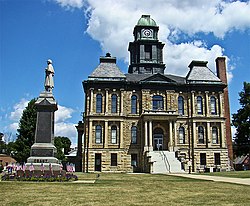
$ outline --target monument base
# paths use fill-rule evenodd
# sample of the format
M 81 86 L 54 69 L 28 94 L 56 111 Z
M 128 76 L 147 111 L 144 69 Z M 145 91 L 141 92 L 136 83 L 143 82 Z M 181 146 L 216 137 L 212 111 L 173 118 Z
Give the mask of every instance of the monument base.
M 28 158 L 28 162 L 26 164 L 26 170 L 29 170 L 29 166 L 32 164 L 34 166 L 34 170 L 38 170 L 40 171 L 41 169 L 41 165 L 43 164 L 44 171 L 49 171 L 51 170 L 56 171 L 60 171 L 61 169 L 61 165 L 57 163 L 38 163 L 32 162 L 34 160 L 30 158 L 32 157 Z M 37 159 L 41 157 L 35 157 Z M 56 158 L 55 159 L 58 161 Z
M 54 157 L 54 156 L 56 152 L 56 147 L 51 143 L 34 143 L 31 148 L 31 157 L 42 157 L 40 158 L 44 159 L 44 157 L 48 157 L 49 158 Z M 53 163 L 57 163 L 59 162 L 54 162 L 53 160 Z M 44 162 L 39 162 L 42 163 Z M 47 162 L 50 163 L 52 162 Z

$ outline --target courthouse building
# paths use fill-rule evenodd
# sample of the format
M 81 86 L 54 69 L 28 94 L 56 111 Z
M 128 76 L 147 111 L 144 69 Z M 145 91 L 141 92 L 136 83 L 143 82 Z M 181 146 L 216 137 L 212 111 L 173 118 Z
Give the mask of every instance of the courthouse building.
M 159 173 L 191 171 L 219 171 L 228 169 L 232 155 L 232 151 L 227 83 L 225 57 L 216 58 L 216 75 L 209 69 L 206 61 L 193 61 L 188 65 L 189 71 L 185 77 L 169 74 L 163 60 L 163 50 L 164 44 L 158 40 L 158 32 L 159 28 L 154 20 L 148 15 L 142 15 L 134 29 L 134 41 L 129 43 L 128 49 L 130 53 L 130 63 L 126 75 L 116 66 L 116 58 L 107 53 L 105 57 L 100 57 L 100 63 L 83 83 L 85 98 L 84 133 L 85 134 L 82 151 L 83 171 L 88 172 L 100 171 L 105 172 L 142 172 Z

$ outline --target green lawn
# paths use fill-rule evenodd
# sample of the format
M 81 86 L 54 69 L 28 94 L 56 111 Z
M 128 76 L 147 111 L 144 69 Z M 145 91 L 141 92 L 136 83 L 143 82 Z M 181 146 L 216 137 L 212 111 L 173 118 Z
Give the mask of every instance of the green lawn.
M 1 194 L 1 205 L 62 205 L 91 205 L 96 206 L 100 205 L 104 206 L 109 205 L 117 206 L 136 205 L 151 205 L 155 206 L 162 205 L 223 205 L 249 205 L 250 199 L 250 186 L 246 186 L 242 185 L 199 180 L 163 175 L 137 174 L 100 174 L 100 176 L 94 184 L 72 183 L 47 183 L 25 182 L 0 182 Z M 96 179 L 96 174 L 78 174 L 80 180 Z
M 203 174 L 213 176 L 220 176 L 227 177 L 242 178 L 250 178 L 250 170 L 246 171 L 238 171 L 222 172 L 206 173 L 200 173 L 198 174 Z

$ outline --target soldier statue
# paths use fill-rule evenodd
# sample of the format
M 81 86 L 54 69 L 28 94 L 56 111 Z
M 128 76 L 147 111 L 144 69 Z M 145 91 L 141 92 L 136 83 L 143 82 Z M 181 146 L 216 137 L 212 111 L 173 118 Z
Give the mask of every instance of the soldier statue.
M 54 87 L 54 82 L 53 78 L 54 74 L 54 69 L 52 65 L 52 60 L 48 59 L 47 61 L 47 65 L 48 64 L 46 69 L 45 70 L 45 90 L 49 92 L 52 92 L 52 90 Z

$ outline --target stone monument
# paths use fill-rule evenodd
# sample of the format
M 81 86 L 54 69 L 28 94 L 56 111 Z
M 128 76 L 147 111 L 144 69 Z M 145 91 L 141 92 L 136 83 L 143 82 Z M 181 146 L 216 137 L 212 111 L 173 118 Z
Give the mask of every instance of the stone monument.
M 55 156 L 56 152 L 56 148 L 54 145 L 54 112 L 58 109 L 57 104 L 53 95 L 52 91 L 54 87 L 54 83 L 53 79 L 54 73 L 54 69 L 52 65 L 52 61 L 49 59 L 47 62 L 47 66 L 45 70 L 45 81 L 44 85 L 45 87 L 45 91 L 41 92 L 39 97 L 35 104 L 37 111 L 37 116 L 35 136 L 35 143 L 31 147 L 31 156 L 27 160 L 27 166 L 34 165 L 35 170 L 40 170 L 42 164 L 43 168 L 44 166 L 44 170 L 55 171 L 60 171 L 60 165 L 58 160 Z

